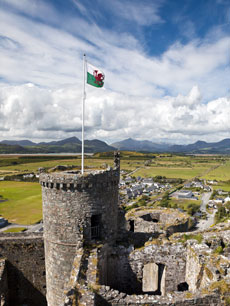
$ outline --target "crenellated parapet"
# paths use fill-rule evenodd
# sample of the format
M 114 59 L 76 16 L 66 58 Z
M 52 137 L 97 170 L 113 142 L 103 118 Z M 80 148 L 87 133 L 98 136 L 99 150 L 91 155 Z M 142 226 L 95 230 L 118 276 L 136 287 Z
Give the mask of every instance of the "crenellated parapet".
M 118 168 L 110 169 L 103 171 L 90 171 L 83 174 L 76 172 L 40 173 L 40 183 L 42 187 L 43 211 L 44 234 L 46 267 L 47 293 L 48 306 L 59 305 L 64 304 L 65 290 L 68 290 L 68 285 L 72 269 L 72 264 L 78 250 L 86 244 L 98 242 L 103 243 L 111 243 L 115 242 L 117 235 L 118 196 L 119 166 Z
M 48 174 L 50 173 L 44 173 L 40 174 L 40 183 L 42 187 L 45 187 L 50 189 L 54 189 L 66 191 L 73 191 L 71 192 L 77 191 L 81 192 L 82 191 L 86 191 L 93 188 L 103 189 L 106 188 L 117 188 L 119 181 L 119 172 L 116 168 L 115 170 L 111 169 L 112 170 L 87 172 L 83 175 L 79 172 L 72 172 L 54 173 Z

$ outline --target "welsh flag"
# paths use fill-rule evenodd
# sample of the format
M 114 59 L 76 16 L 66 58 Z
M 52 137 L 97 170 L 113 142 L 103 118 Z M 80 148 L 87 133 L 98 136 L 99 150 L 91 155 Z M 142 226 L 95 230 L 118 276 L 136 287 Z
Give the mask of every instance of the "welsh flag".
M 105 76 L 103 72 L 99 69 L 92 65 L 87 62 L 86 64 L 87 70 L 87 83 L 90 85 L 97 87 L 103 87 L 104 83 Z

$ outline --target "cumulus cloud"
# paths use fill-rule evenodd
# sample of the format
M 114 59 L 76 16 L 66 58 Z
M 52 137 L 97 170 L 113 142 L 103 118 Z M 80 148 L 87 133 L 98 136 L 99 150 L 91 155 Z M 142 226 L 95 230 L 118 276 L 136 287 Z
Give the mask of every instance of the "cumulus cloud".
M 100 27 L 91 20 L 69 16 L 66 24 L 62 15 L 44 1 L 36 1 L 33 6 L 28 5 L 29 0 L 2 0 L 3 5 L 0 14 L 0 51 L 1 65 L 0 78 L 11 85 L 0 84 L 0 122 L 1 138 L 28 138 L 36 140 L 49 139 L 59 139 L 75 135 L 80 137 L 81 123 L 82 76 L 82 56 L 85 52 L 92 63 L 105 71 L 105 89 L 87 88 L 86 117 L 86 133 L 88 138 L 98 138 L 110 141 L 131 137 L 143 139 L 192 142 L 199 137 L 205 140 L 217 140 L 229 136 L 230 101 L 228 97 L 230 78 L 229 55 L 230 38 L 220 31 L 217 36 L 213 33 L 206 36 L 202 41 L 196 38 L 183 45 L 179 42 L 174 42 L 160 57 L 147 54 L 142 43 L 130 32 L 115 32 L 111 29 Z M 122 1 L 110 1 L 111 7 L 120 18 L 135 22 L 141 27 L 163 22 L 158 13 L 163 1 L 155 1 L 143 11 L 142 2 Z M 87 13 L 84 2 L 73 1 L 83 15 Z M 50 18 L 44 24 L 44 12 L 49 12 Z M 120 10 L 121 2 L 124 10 Z M 129 14 L 125 10 L 129 6 Z
M 191 90 L 186 98 L 182 95 L 181 94 L 179 95 L 174 99 L 173 106 L 177 107 L 178 106 L 183 106 L 183 105 L 187 106 L 187 107 L 192 109 L 193 108 L 198 104 L 200 104 L 202 98 L 201 93 L 197 85 L 195 85 Z
M 80 18 L 76 19 L 69 17 L 66 24 L 62 23 L 61 28 L 56 25 L 54 17 L 52 23 L 46 24 L 28 17 L 3 8 L 0 13 L 0 27 L 1 31 L 0 44 L 1 68 L 0 77 L 10 83 L 18 84 L 29 82 L 51 88 L 74 84 L 80 85 L 82 81 L 82 56 L 84 52 L 95 65 L 101 67 L 106 74 L 106 82 L 105 86 L 109 89 L 132 95 L 136 95 L 162 97 L 166 94 L 177 95 L 178 93 L 185 94 L 197 83 L 203 94 L 203 98 L 207 100 L 226 95 L 229 89 L 230 76 L 229 61 L 229 48 L 230 40 L 229 36 L 219 35 L 216 39 L 192 40 L 185 45 L 175 41 L 160 57 L 146 55 L 142 44 L 130 33 L 125 32 L 117 33 L 111 30 L 99 27 L 95 24 Z M 53 9 L 51 16 L 56 16 L 57 21 L 64 19 Z M 37 18 L 42 16 L 43 7 L 37 9 Z M 3 0 L 14 3 L 14 0 Z M 35 8 L 30 14 L 35 14 Z M 53 8 L 49 6 L 48 11 Z
M 166 96 L 161 98 L 138 97 L 107 90 L 103 90 L 87 87 L 86 114 L 85 119 L 86 137 L 90 139 L 97 138 L 111 142 L 115 139 L 121 139 L 129 137 L 159 141 L 163 139 L 175 142 L 181 141 L 190 142 L 197 139 L 197 135 L 201 140 L 213 141 L 229 136 L 230 126 L 230 98 L 220 98 L 204 104 L 201 100 L 201 95 L 198 87 L 194 86 L 187 95 L 179 95 L 175 97 Z M 60 139 L 72 136 L 81 136 L 81 90 L 76 87 L 65 87 L 57 89 L 46 89 L 30 84 L 15 86 L 0 86 L 0 101 L 1 125 L 5 128 L 1 132 L 2 138 L 29 138 L 34 140 L 49 139 Z

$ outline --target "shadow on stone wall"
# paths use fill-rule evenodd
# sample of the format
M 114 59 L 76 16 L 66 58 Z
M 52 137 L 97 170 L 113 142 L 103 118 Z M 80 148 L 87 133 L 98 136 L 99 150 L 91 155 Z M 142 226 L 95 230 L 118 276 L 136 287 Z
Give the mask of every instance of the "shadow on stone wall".
M 129 255 L 132 250 L 121 246 L 113 247 L 107 247 L 105 246 L 100 253 L 98 265 L 99 275 L 99 284 L 102 285 L 108 286 L 114 289 L 127 294 L 142 294 L 142 284 L 141 280 L 139 280 L 137 275 L 133 271 L 130 265 L 129 260 Z
M 19 270 L 13 265 L 8 261 L 6 262 L 7 270 L 8 281 L 9 295 L 9 306 L 21 305 L 38 306 L 46 306 L 47 304 L 45 296 L 38 290 L 28 281 L 20 270 Z
M 111 303 L 110 303 L 104 299 L 101 295 L 97 294 L 95 294 L 95 305 L 106 306 L 111 306 Z
M 135 247 L 133 248 L 139 248 L 144 246 L 146 242 L 150 240 L 151 238 L 153 239 L 157 239 L 159 237 L 159 233 L 152 233 L 134 232 L 129 232 L 128 230 L 125 234 L 127 238 L 126 237 L 126 241 L 127 241 Z
M 135 294 L 141 294 L 143 293 L 142 288 L 142 283 L 139 279 L 138 281 L 137 275 L 133 272 L 130 265 L 128 262 L 128 258 L 124 258 L 126 259 L 116 261 L 116 270 L 114 274 L 109 277 L 107 281 L 107 285 L 114 289 L 120 291 L 118 292 L 123 292 L 130 295 Z M 109 267 L 108 268 L 110 273 L 111 266 Z

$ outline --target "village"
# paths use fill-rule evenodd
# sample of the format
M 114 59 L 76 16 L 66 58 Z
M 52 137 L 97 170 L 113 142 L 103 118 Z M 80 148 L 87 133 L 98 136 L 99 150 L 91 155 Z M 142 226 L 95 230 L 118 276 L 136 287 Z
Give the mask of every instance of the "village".
M 131 176 L 123 171 L 121 171 L 121 177 L 119 185 L 120 197 L 120 205 L 124 207 L 127 210 L 143 206 L 153 207 L 160 206 L 175 208 L 182 212 L 186 211 L 178 204 L 190 201 L 189 206 L 195 208 L 187 211 L 192 216 L 198 219 L 206 219 L 208 214 L 212 214 L 214 222 L 215 213 L 224 208 L 225 214 L 229 212 L 228 201 L 230 204 L 230 193 L 219 188 L 219 189 L 213 188 L 219 183 L 214 180 L 204 180 L 196 179 L 189 181 L 183 181 L 178 184 L 178 181 L 175 181 L 160 177 L 151 177 L 147 178 Z M 166 205 L 161 205 L 165 197 L 166 197 L 174 203 L 174 206 Z

